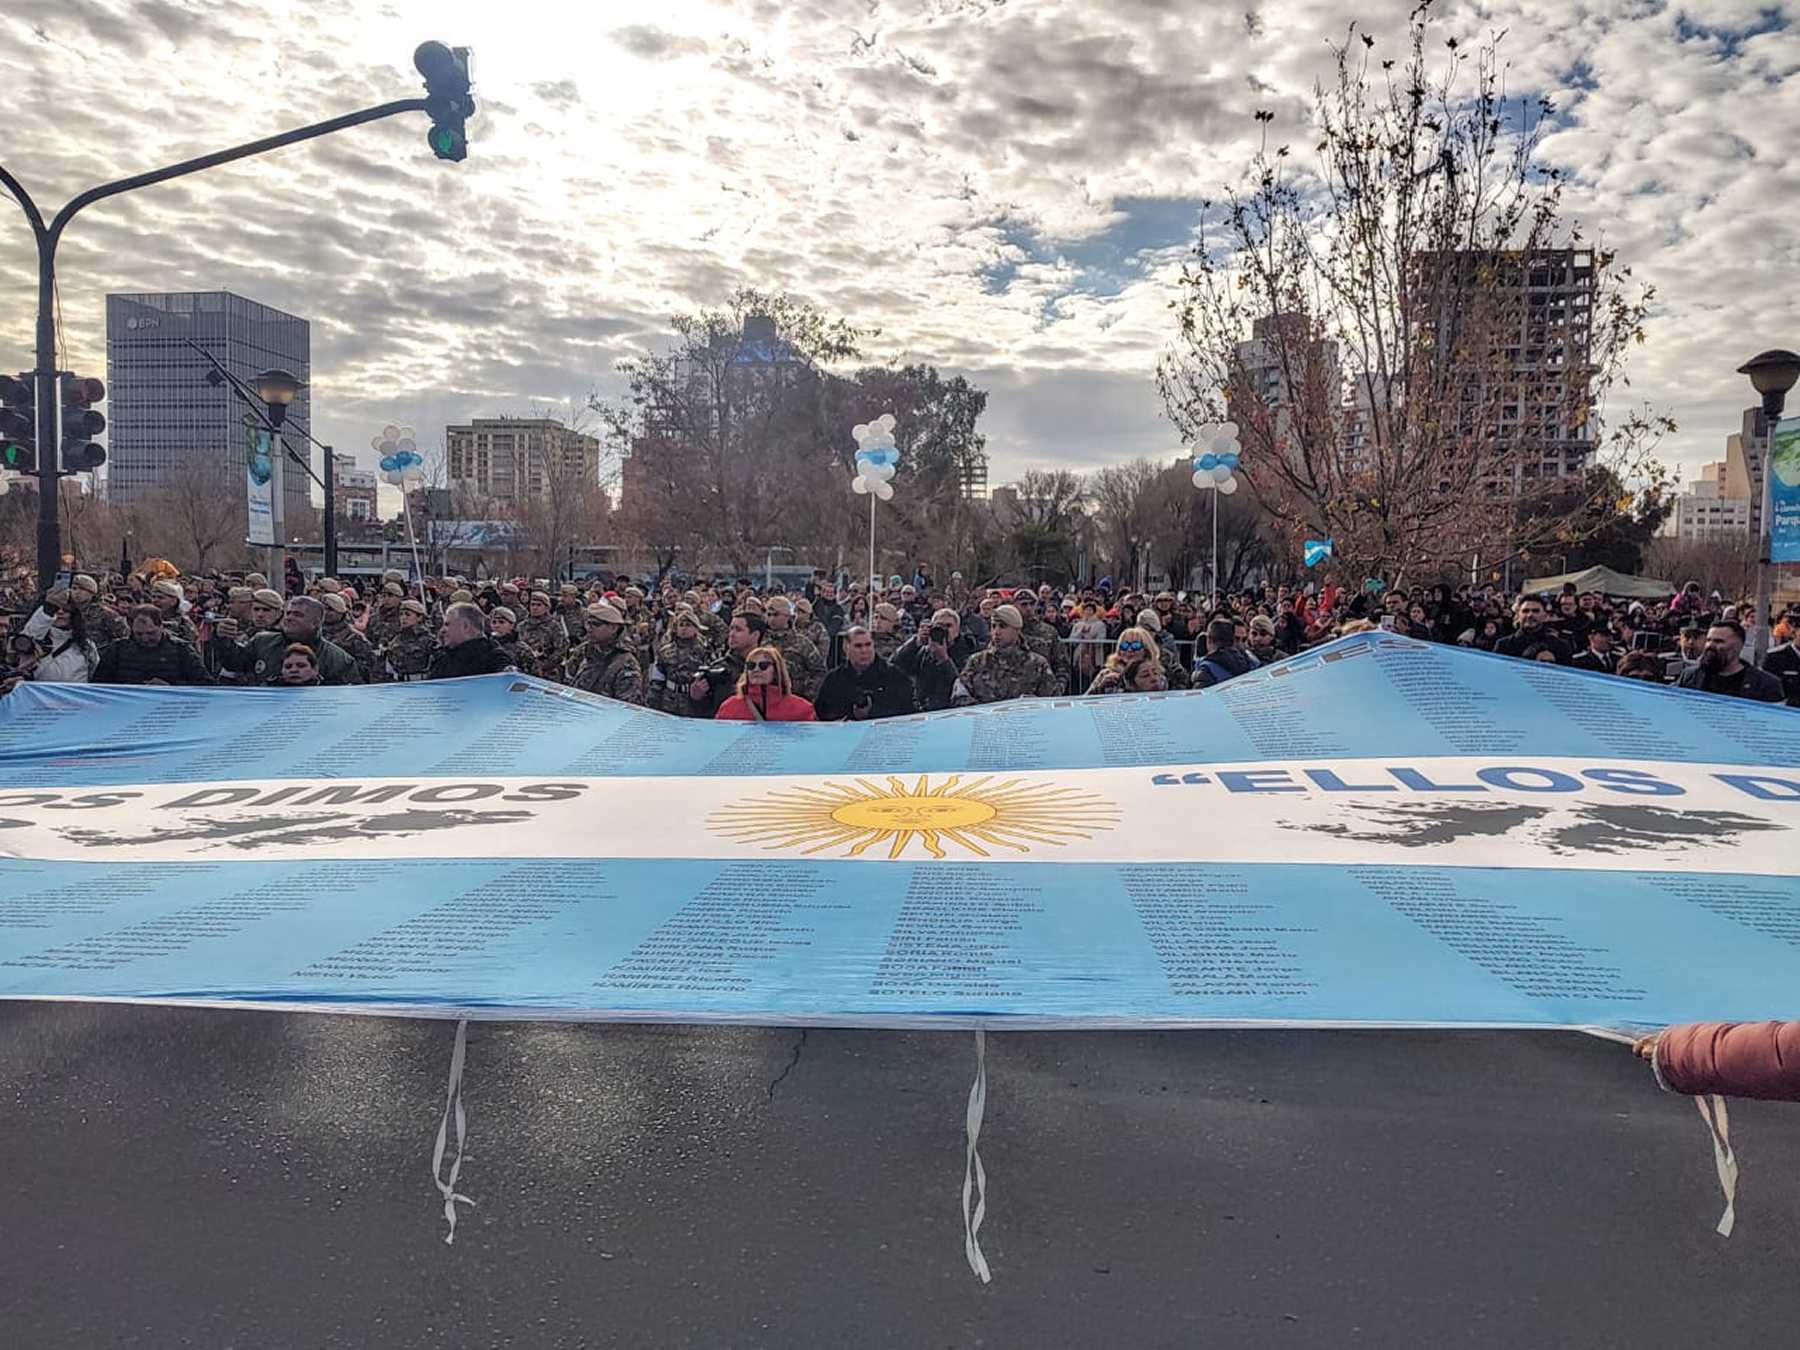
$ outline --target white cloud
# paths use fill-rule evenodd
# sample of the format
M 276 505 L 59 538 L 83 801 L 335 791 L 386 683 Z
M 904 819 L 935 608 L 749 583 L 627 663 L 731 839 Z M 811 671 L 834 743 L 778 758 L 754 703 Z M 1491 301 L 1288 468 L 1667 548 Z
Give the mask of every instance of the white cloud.
M 416 424 L 429 445 L 447 419 L 571 396 L 608 381 L 615 360 L 660 340 L 671 313 L 717 302 L 736 284 L 787 288 L 882 334 L 882 351 L 969 372 L 988 386 L 995 482 L 1036 464 L 1085 465 L 1173 448 L 1150 374 L 1171 330 L 1166 303 L 1195 202 L 1241 174 L 1261 107 L 1300 145 L 1310 89 L 1346 19 L 1334 0 L 1240 0 L 1227 4 L 965 0 L 673 0 L 633 13 L 533 0 L 368 6 L 341 0 L 12 0 L 0 18 L 0 78 L 13 93 L 0 158 L 51 206 L 86 184 L 417 89 L 409 53 L 426 36 L 473 45 L 484 124 L 464 165 L 431 160 L 419 117 L 373 126 L 102 204 L 75 221 L 62 256 L 62 312 L 74 364 L 103 363 L 102 297 L 108 290 L 229 288 L 313 318 L 317 429 L 323 439 L 360 448 L 384 421 Z M 1800 178 L 1787 153 L 1800 131 L 1800 42 L 1791 1 L 1688 0 L 1678 9 L 1645 0 L 1466 0 L 1451 15 L 1468 35 L 1506 27 L 1511 87 L 1558 89 L 1566 122 L 1546 147 L 1576 178 L 1570 205 L 1660 293 L 1631 388 L 1681 421 L 1669 453 L 1687 467 L 1717 457 L 1748 395 L 1732 368 L 1762 346 L 1800 345 L 1794 308 L 1776 303 L 1796 269 L 1790 216 Z M 0 367 L 28 366 L 34 267 L 20 220 L 0 238 Z M 1404 7 L 1383 5 L 1377 31 L 1396 39 Z

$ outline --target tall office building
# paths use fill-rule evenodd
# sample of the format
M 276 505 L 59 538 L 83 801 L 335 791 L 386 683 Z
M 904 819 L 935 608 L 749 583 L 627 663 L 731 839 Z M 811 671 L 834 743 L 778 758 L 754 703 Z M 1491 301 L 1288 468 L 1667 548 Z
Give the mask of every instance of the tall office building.
M 228 385 L 213 386 L 205 379 L 212 366 L 190 340 L 245 382 L 271 367 L 289 370 L 303 382 L 310 382 L 310 322 L 226 291 L 193 293 L 108 295 L 106 302 L 108 369 L 108 494 L 124 505 L 148 501 L 188 462 L 210 462 L 230 471 L 230 481 L 241 481 L 245 449 L 244 408 Z M 311 507 L 310 478 L 289 460 L 283 474 L 284 514 L 290 524 L 304 520 Z M 310 390 L 304 387 L 289 409 L 288 420 L 311 430 Z M 289 436 L 289 444 L 311 462 L 310 446 L 300 436 Z

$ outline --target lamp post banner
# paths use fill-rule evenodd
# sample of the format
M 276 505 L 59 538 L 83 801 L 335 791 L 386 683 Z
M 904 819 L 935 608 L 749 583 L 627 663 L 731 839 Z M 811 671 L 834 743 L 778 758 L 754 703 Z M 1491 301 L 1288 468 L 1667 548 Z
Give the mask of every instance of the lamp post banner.
M 1800 417 L 1778 424 L 1772 438 L 1769 468 L 1770 536 L 1770 560 L 1776 564 L 1800 562 Z
M 252 545 L 271 546 L 276 544 L 275 513 L 276 471 L 271 435 L 266 429 L 251 425 L 246 427 L 246 453 L 245 460 L 248 521 L 246 540 Z
M 366 688 L 237 691 L 26 683 L 0 704 L 0 996 L 226 1004 L 418 1015 L 883 1026 L 1158 1027 L 1247 1024 L 1640 1028 L 1677 1021 L 1792 1016 L 1800 929 L 1800 716 L 1793 711 L 1376 634 L 1359 634 L 1205 692 L 1026 701 L 863 724 L 733 724 L 680 719 L 516 675 Z

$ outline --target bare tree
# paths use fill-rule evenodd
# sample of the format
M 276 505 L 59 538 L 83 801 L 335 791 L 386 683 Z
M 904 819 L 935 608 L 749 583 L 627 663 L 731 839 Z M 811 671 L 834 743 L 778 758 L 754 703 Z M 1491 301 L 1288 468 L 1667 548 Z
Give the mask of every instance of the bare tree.
M 227 553 L 234 560 L 242 556 L 246 527 L 247 503 L 241 464 L 213 455 L 193 454 L 182 457 L 171 471 L 165 474 L 146 511 L 137 513 L 139 521 L 150 527 L 141 537 L 146 548 L 155 543 L 159 525 L 169 535 L 171 559 L 184 569 L 202 572 L 219 565 Z
M 1147 582 L 1147 564 L 1160 525 L 1156 490 L 1162 469 L 1149 459 L 1142 458 L 1098 469 L 1088 479 L 1086 492 L 1093 509 L 1097 549 L 1110 572 L 1123 583 L 1140 587 Z M 1188 491 L 1194 493 L 1190 481 Z
M 826 367 L 856 358 L 866 333 L 786 295 L 743 290 L 730 297 L 724 309 L 676 318 L 677 345 L 671 352 L 621 364 L 629 389 L 621 405 L 592 404 L 627 451 L 621 479 L 622 519 L 647 548 L 694 559 L 722 557 L 742 576 L 774 544 L 790 545 L 794 526 L 824 499 L 814 496 L 828 479 L 843 476 L 850 425 L 836 426 Z
M 1008 542 L 1007 562 L 1024 572 L 1028 580 L 1063 580 L 1074 575 L 1081 544 L 1087 529 L 1085 485 L 1079 475 L 1066 470 L 1030 470 L 1017 483 L 996 491 L 993 504 L 995 525 Z
M 1496 36 L 1469 53 L 1452 37 L 1441 61 L 1430 55 L 1432 0 L 1414 9 L 1406 51 L 1383 60 L 1371 35 L 1353 29 L 1336 51 L 1335 78 L 1316 91 L 1314 163 L 1298 168 L 1288 146 L 1268 144 L 1269 112 L 1247 188 L 1224 199 L 1183 278 L 1176 341 L 1158 369 L 1167 413 L 1186 436 L 1208 421 L 1236 420 L 1244 447 L 1243 475 L 1263 505 L 1298 536 L 1334 538 L 1339 558 L 1357 570 L 1432 571 L 1477 547 L 1494 559 L 1572 535 L 1622 482 L 1636 482 L 1666 421 L 1637 411 L 1604 428 L 1598 418 L 1608 392 L 1623 380 L 1627 350 L 1642 340 L 1650 292 L 1607 250 L 1590 248 L 1562 215 L 1563 175 L 1537 158 L 1550 101 L 1507 102 Z M 1594 476 L 1592 499 L 1568 510 L 1566 488 L 1587 481 L 1591 456 L 1612 474 Z
M 1690 580 L 1698 580 L 1705 592 L 1716 591 L 1734 603 L 1755 594 L 1759 552 L 1758 542 L 1746 532 L 1742 535 L 1701 540 L 1684 540 L 1669 536 L 1659 536 L 1644 549 L 1643 561 L 1647 575 L 1669 582 L 1678 589 Z

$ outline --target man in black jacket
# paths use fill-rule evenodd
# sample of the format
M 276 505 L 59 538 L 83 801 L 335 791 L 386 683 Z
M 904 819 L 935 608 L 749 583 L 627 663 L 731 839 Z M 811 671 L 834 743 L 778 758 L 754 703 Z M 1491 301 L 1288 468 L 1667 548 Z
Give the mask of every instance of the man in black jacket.
M 129 613 L 129 638 L 109 644 L 102 653 L 90 681 L 101 684 L 211 685 L 215 683 L 195 647 L 165 631 L 163 613 L 156 605 L 137 605 Z
M 902 645 L 892 658 L 893 667 L 912 681 L 916 708 L 922 711 L 939 711 L 951 707 L 961 668 L 973 653 L 967 640 L 960 632 L 960 617 L 952 611 L 942 610 L 930 616 L 930 621 Z
M 1572 653 L 1568 645 L 1546 626 L 1547 612 L 1543 601 L 1535 596 L 1525 596 L 1518 600 L 1515 611 L 1516 631 L 1496 643 L 1494 650 L 1497 654 L 1526 659 L 1535 659 L 1538 652 L 1549 649 L 1558 665 L 1571 665 Z
M 815 701 L 816 715 L 819 721 L 869 720 L 908 714 L 914 710 L 911 680 L 877 655 L 872 633 L 864 627 L 854 626 L 844 633 L 845 664 L 834 669 L 826 676 Z
M 440 634 L 440 645 L 431 657 L 426 679 L 432 680 L 498 673 L 516 669 L 511 653 L 487 635 L 486 617 L 477 605 L 469 602 L 456 602 L 446 608 Z
M 1678 687 L 1771 703 L 1781 703 L 1784 697 L 1781 679 L 1741 659 L 1746 636 L 1741 626 L 1733 620 L 1719 620 L 1707 630 L 1703 655 L 1697 665 L 1683 672 L 1677 682 Z
M 1575 668 L 1612 675 L 1616 673 L 1617 659 L 1613 651 L 1613 635 L 1605 625 L 1597 625 L 1587 632 L 1585 649 L 1573 658 L 1571 663 Z

